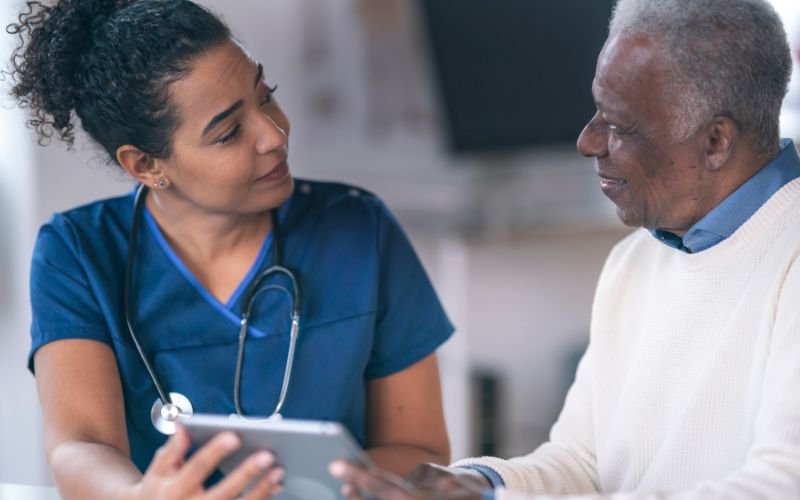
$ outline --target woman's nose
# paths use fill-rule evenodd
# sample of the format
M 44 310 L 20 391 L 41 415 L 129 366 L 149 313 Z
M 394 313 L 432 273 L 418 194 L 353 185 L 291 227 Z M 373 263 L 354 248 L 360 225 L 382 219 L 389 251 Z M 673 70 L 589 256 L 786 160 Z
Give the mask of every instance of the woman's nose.
M 259 133 L 256 145 L 257 152 L 260 154 L 267 154 L 275 150 L 285 147 L 288 140 L 288 131 L 284 128 L 274 119 L 268 115 L 262 114 L 259 119 Z
M 607 153 L 608 136 L 607 128 L 598 123 L 599 113 L 596 113 L 583 129 L 578 138 L 576 146 L 579 153 L 586 157 L 604 157 Z

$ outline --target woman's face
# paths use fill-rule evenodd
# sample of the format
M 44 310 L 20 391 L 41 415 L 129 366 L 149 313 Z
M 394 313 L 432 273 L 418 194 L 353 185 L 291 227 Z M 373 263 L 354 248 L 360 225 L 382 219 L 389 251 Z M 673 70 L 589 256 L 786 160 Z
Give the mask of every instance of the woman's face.
M 237 43 L 229 41 L 202 55 L 194 62 L 190 74 L 170 85 L 170 99 L 179 116 L 179 125 L 173 136 L 173 148 L 170 157 L 155 161 L 171 184 L 163 195 L 179 198 L 183 202 L 210 213 L 250 215 L 277 207 L 291 195 L 293 183 L 287 164 L 289 121 L 275 100 L 267 84 L 267 77 L 261 65 L 252 60 Z

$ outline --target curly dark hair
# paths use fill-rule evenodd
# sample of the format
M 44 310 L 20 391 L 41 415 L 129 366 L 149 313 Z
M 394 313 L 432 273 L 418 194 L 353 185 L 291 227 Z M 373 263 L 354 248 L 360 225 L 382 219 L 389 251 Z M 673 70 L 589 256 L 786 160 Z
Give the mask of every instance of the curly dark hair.
M 168 86 L 188 73 L 192 63 L 199 55 L 231 38 L 230 30 L 219 18 L 204 8 L 188 0 L 61 0 L 54 3 L 29 1 L 17 21 L 6 28 L 8 33 L 19 37 L 19 44 L 11 56 L 12 94 L 23 108 L 30 108 L 32 115 L 27 124 L 38 133 L 40 144 L 47 144 L 55 133 L 71 147 L 74 140 L 74 122 L 76 115 L 83 129 L 115 159 L 119 146 L 130 144 L 155 157 L 168 157 L 171 151 L 171 137 L 180 124 L 176 111 L 169 101 Z

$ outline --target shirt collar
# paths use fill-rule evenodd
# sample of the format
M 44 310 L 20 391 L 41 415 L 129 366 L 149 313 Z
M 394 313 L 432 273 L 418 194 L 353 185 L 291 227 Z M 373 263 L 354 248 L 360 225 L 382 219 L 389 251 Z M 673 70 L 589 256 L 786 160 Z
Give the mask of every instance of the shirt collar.
M 788 182 L 800 177 L 800 158 L 792 140 L 783 138 L 780 143 L 780 151 L 772 160 L 689 229 L 683 238 L 670 232 L 656 229 L 650 231 L 658 240 L 671 247 L 689 253 L 696 253 L 707 249 L 728 238 L 742 225 L 774 194 Z

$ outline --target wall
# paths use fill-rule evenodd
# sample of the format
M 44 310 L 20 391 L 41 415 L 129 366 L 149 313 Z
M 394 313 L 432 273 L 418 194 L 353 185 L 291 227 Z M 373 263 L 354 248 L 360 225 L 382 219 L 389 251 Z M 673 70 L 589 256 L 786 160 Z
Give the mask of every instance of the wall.
M 17 125 L 24 120 L 22 113 L 10 107 L 8 100 L 3 95 L 0 99 L 0 392 L 3 396 L 3 402 L 0 406 L 0 483 L 11 481 L 36 484 L 46 480 L 46 471 L 41 459 L 41 422 L 33 379 L 25 373 L 28 342 L 26 333 L 29 315 L 27 284 L 27 261 L 30 254 L 33 229 L 33 189 L 32 182 L 33 146 L 24 130 Z M 0 2 L 0 24 L 4 25 L 12 17 L 8 4 Z M 11 42 L 10 37 L 0 37 L 0 54 L 6 54 Z
M 15 108 L 6 91 L 10 82 L 1 82 L 3 90 L 0 96 L 0 391 L 4 401 L 0 406 L 0 483 L 47 484 L 51 482 L 43 454 L 42 424 L 34 380 L 26 368 L 29 345 L 30 310 L 28 296 L 28 273 L 33 244 L 39 225 L 53 213 L 97 197 L 119 193 L 129 188 L 113 168 L 105 166 L 98 154 L 82 141 L 78 142 L 75 152 L 68 153 L 58 142 L 46 148 L 39 147 L 28 129 L 24 127 L 26 114 Z M 11 22 L 19 2 L 0 0 L 0 24 L 4 27 Z M 14 41 L 10 36 L 0 36 L 0 59 L 4 66 Z
M 781 136 L 794 138 L 796 142 L 800 143 L 800 69 L 797 65 L 800 61 L 800 3 L 795 0 L 771 0 L 778 12 L 783 18 L 789 41 L 793 53 L 794 69 L 789 91 L 786 98 L 781 118 Z

